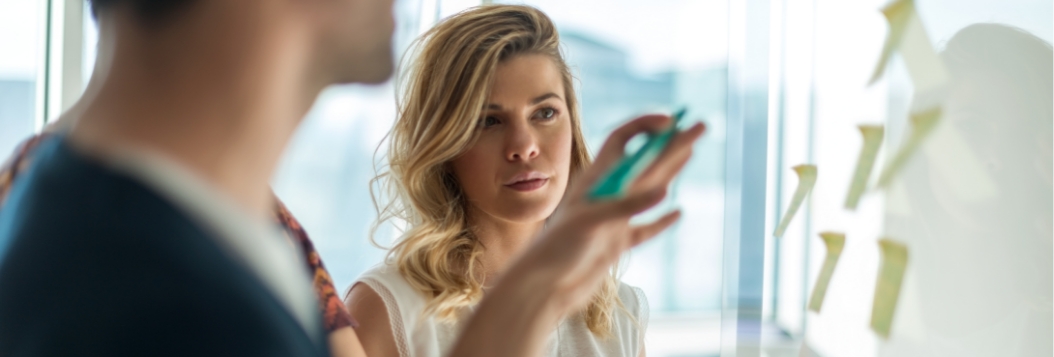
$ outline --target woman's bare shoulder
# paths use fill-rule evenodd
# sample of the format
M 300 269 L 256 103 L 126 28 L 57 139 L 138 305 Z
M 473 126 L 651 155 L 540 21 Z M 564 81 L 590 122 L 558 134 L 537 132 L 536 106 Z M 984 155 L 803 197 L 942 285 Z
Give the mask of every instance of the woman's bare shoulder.
M 368 284 L 359 282 L 352 287 L 345 298 L 345 304 L 355 320 L 359 322 L 359 327 L 355 330 L 356 334 L 368 356 L 387 356 L 396 357 L 400 356 L 392 329 L 387 306 L 381 296 Z

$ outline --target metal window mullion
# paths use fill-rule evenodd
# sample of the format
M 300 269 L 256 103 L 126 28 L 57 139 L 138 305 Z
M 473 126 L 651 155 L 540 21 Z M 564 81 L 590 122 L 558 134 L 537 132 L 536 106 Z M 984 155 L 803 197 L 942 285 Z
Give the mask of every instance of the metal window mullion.
M 43 89 L 37 93 L 42 96 L 38 101 L 40 112 L 37 122 L 37 130 L 40 130 L 50 122 L 54 120 L 75 103 L 83 91 L 82 69 L 83 65 L 83 34 L 84 4 L 83 0 L 47 0 L 45 37 Z
M 723 355 L 754 357 L 760 355 L 762 310 L 764 286 L 766 195 L 769 105 L 770 28 L 771 14 L 770 0 L 734 0 L 729 2 L 729 33 L 728 132 L 726 163 L 726 226 L 723 244 L 723 296 L 721 349 Z
M 41 25 L 38 29 L 38 33 L 43 35 L 43 39 L 38 48 L 38 65 L 34 89 L 35 93 L 34 98 L 34 130 L 38 132 L 44 127 L 48 117 L 49 72 L 50 54 L 52 0 L 47 0 L 40 3 L 41 8 L 39 9 L 44 18 Z

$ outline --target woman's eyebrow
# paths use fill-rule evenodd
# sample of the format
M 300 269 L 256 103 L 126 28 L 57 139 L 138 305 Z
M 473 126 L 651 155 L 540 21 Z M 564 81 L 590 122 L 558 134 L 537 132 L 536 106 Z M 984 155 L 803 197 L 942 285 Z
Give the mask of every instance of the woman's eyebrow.
M 544 94 L 533 99 L 530 102 L 531 105 L 534 105 L 551 98 L 563 99 L 559 95 L 553 92 L 548 93 Z M 500 111 L 504 109 L 500 104 L 490 103 L 484 106 L 484 110 L 491 110 Z
M 547 99 L 551 98 L 555 98 L 562 99 L 560 96 L 555 93 L 551 92 L 544 94 L 535 98 L 531 101 L 531 104 L 537 104 Z

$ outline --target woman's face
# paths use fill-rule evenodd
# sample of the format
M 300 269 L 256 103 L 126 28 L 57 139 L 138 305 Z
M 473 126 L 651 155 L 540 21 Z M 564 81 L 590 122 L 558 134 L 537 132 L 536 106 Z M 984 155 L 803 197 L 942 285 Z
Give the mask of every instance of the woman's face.
M 540 222 L 548 218 L 558 205 L 567 186 L 571 163 L 572 131 L 561 74 L 553 60 L 546 55 L 518 55 L 502 62 L 496 70 L 490 93 L 476 130 L 480 131 L 477 141 L 463 154 L 452 162 L 453 171 L 471 206 L 470 215 L 472 219 L 494 219 L 508 222 L 523 223 Z

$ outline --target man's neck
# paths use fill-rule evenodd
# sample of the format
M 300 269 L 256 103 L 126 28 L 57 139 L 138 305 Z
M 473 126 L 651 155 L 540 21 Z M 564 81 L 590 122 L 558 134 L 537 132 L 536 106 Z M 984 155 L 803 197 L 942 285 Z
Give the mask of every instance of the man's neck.
M 173 161 L 228 195 L 237 204 L 254 215 L 265 216 L 271 208 L 269 181 L 285 146 L 300 120 L 326 83 L 309 80 L 309 45 L 302 30 L 287 23 L 263 23 L 267 13 L 225 17 L 200 16 L 192 12 L 182 15 L 179 25 L 146 30 L 136 29 L 135 20 L 120 12 L 102 21 L 116 21 L 112 66 L 93 97 L 87 101 L 70 134 L 71 141 L 81 149 L 102 154 L 114 150 L 142 150 Z

